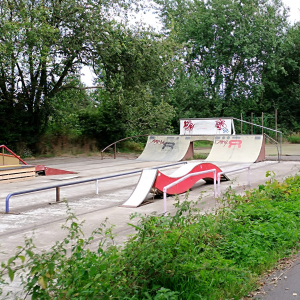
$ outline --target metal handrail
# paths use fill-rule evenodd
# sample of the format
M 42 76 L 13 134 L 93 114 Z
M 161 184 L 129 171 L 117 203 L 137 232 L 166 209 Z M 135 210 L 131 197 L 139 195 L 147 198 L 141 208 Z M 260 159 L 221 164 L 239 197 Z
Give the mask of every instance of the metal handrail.
M 56 202 L 60 202 L 60 188 L 66 186 L 74 185 L 79 184 L 95 181 L 96 183 L 96 195 L 98 192 L 98 181 L 101 180 L 118 177 L 122 176 L 135 174 L 141 172 L 142 172 L 143 168 L 139 170 L 133 171 L 119 174 L 115 174 L 102 177 L 89 179 L 73 182 L 66 183 L 57 185 L 40 188 L 22 191 L 8 194 L 6 198 L 5 208 L 5 212 L 9 214 L 9 201 L 12 196 L 31 193 L 34 192 L 52 189 L 56 188 Z M 185 164 L 188 162 L 180 162 L 178 163 L 170 164 L 152 168 L 152 169 L 156 169 L 169 167 L 181 164 Z
M 24 161 L 11 150 L 7 147 L 4 145 L 0 145 L 0 148 L 5 149 L 10 153 L 16 158 L 20 161 L 25 165 L 26 165 L 28 164 Z M 4 157 L 4 153 L 2 153 L 3 155 Z
M 219 197 L 220 197 L 220 189 L 221 175 L 228 173 L 236 172 L 241 170 L 248 169 L 248 185 L 251 186 L 250 177 L 250 166 L 246 167 L 245 167 L 232 170 L 219 172 L 217 175 L 216 170 L 217 169 L 212 169 L 210 170 L 193 173 L 187 175 L 168 185 L 163 188 L 163 192 L 164 210 L 164 215 L 166 215 L 167 211 L 167 205 L 166 194 L 168 189 L 181 182 L 190 177 L 207 173 L 214 172 L 214 198 Z M 216 187 L 216 182 L 218 182 L 218 190 Z
M 233 119 L 246 123 L 252 125 L 265 129 L 275 132 L 279 133 L 280 135 L 280 161 L 282 157 L 282 132 L 277 130 L 276 130 L 263 126 L 253 123 L 246 121 L 236 118 L 233 117 Z
M 249 188 L 251 186 L 250 177 L 250 166 L 246 167 L 245 167 L 232 170 L 219 172 L 217 176 L 218 178 L 218 197 L 220 197 L 220 181 L 221 175 L 228 173 L 236 172 L 241 170 L 248 169 L 248 176 L 247 174 L 248 180 L 248 184 Z
M 191 177 L 199 175 L 213 172 L 214 174 L 214 196 L 216 199 L 216 169 L 212 169 L 208 170 L 194 173 L 187 174 L 187 175 L 166 186 L 163 188 L 163 192 L 164 210 L 164 215 L 166 215 L 167 211 L 167 205 L 166 194 L 168 189 L 181 182 Z
M 138 137 L 147 136 L 150 134 L 145 134 L 147 135 L 141 135 L 133 136 L 121 139 L 111 144 L 104 148 L 101 152 L 101 160 L 103 160 L 103 152 L 107 149 L 113 145 L 114 145 L 114 159 L 116 159 L 116 145 L 117 143 L 128 139 Z
M 280 162 L 280 159 L 278 147 L 278 142 L 269 136 L 265 133 L 264 134 L 267 139 L 268 137 L 268 139 L 273 145 L 274 143 L 277 149 L 278 158 L 278 162 Z

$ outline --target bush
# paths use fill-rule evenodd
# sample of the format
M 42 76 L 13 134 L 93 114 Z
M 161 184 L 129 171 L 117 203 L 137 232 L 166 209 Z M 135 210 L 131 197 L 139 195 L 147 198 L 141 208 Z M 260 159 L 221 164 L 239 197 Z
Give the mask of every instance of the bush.
M 290 143 L 295 143 L 300 144 L 300 133 L 297 133 L 293 134 L 289 136 L 287 137 L 289 138 L 287 138 Z
M 258 276 L 274 266 L 278 260 L 288 255 L 299 248 L 300 232 L 300 176 L 291 177 L 280 183 L 272 178 L 272 173 L 267 173 L 271 179 L 264 185 L 260 185 L 258 189 L 248 191 L 242 196 L 229 189 L 221 201 L 222 206 L 213 214 L 202 214 L 197 207 L 197 202 L 177 201 L 175 215 L 160 216 L 156 215 L 141 216 L 137 225 L 133 225 L 137 232 L 123 247 L 115 246 L 111 228 L 106 226 L 105 222 L 88 238 L 84 238 L 81 228 L 83 224 L 78 224 L 76 217 L 68 210 L 69 217 L 64 227 L 69 233 L 63 241 L 57 243 L 48 251 L 38 254 L 31 239 L 26 239 L 26 244 L 7 264 L 3 264 L 0 275 L 7 271 L 12 281 L 16 272 L 20 272 L 24 289 L 35 299 L 170 299 L 240 299 L 256 287 Z M 96 251 L 88 250 L 89 246 L 96 236 L 101 238 Z M 19 259 L 23 263 L 17 268 L 15 263 Z M 72 245 L 70 254 L 68 254 L 68 245 Z M 135 214 L 132 218 L 139 216 Z

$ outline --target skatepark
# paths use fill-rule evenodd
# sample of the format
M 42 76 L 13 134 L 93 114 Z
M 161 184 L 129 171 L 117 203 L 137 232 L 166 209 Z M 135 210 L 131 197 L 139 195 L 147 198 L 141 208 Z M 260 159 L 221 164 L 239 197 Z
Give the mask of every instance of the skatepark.
M 114 232 L 116 236 L 115 242 L 120 244 L 126 240 L 128 235 L 134 233 L 134 229 L 126 224 L 130 222 L 130 215 L 134 213 L 143 214 L 164 213 L 164 201 L 160 195 L 163 189 L 157 185 L 158 177 L 163 175 L 169 180 L 168 184 L 192 172 L 202 171 L 193 167 L 207 164 L 214 164 L 227 175 L 229 180 L 223 180 L 220 184 L 221 197 L 225 190 L 230 187 L 240 193 L 247 189 L 256 187 L 266 181 L 265 175 L 267 171 L 275 172 L 275 178 L 281 181 L 288 176 L 296 174 L 300 168 L 300 153 L 298 145 L 291 147 L 282 147 L 282 158 L 280 162 L 273 160 L 276 154 L 276 147 L 265 147 L 263 136 L 259 135 L 246 136 L 236 135 L 220 135 L 215 137 L 213 146 L 208 157 L 205 161 L 195 160 L 184 160 L 190 156 L 191 139 L 186 136 L 149 136 L 144 152 L 139 157 L 129 156 L 119 156 L 115 159 L 107 155 L 102 161 L 99 156 L 83 157 L 61 157 L 45 159 L 38 159 L 27 161 L 32 165 L 38 166 L 43 165 L 53 169 L 64 170 L 69 172 L 48 176 L 39 176 L 26 180 L 1 183 L 0 222 L 0 261 L 5 261 L 13 255 L 17 246 L 22 245 L 25 237 L 34 236 L 35 244 L 40 251 L 49 249 L 58 240 L 63 239 L 66 233 L 60 228 L 65 223 L 67 207 L 63 201 L 57 202 L 57 190 L 53 188 L 19 195 L 13 195 L 9 200 L 9 213 L 5 213 L 7 195 L 18 192 L 57 186 L 66 183 L 71 184 L 60 188 L 59 193 L 60 200 L 66 200 L 79 221 L 85 221 L 84 230 L 87 235 L 107 218 L 110 224 L 115 225 Z M 212 212 L 219 203 L 219 199 L 214 197 L 214 185 L 206 182 L 213 182 L 213 176 L 208 174 L 199 179 L 186 189 L 190 190 L 188 196 L 188 200 L 196 200 L 201 197 L 199 205 L 204 212 Z M 175 213 L 174 203 L 176 198 L 174 195 L 167 198 L 167 213 Z M 142 195 L 139 199 L 135 196 L 134 205 L 125 205 L 137 189 L 136 195 Z M 142 179 L 142 170 L 152 170 L 150 178 Z M 154 196 L 152 188 L 160 189 L 160 194 Z M 13 281 L 13 285 L 7 288 L 18 290 L 17 283 Z M 179 199 L 183 199 L 187 195 L 180 190 Z M 145 186 L 142 182 L 146 183 L 147 189 L 145 193 Z M 293 158 L 287 161 L 283 158 Z

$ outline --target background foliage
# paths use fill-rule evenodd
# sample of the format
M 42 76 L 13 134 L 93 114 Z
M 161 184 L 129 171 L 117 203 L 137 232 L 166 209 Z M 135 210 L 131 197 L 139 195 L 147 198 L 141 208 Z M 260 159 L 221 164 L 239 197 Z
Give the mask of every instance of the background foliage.
M 179 133 L 179 118 L 226 117 L 240 117 L 241 112 L 246 119 L 252 113 L 260 116 L 262 112 L 271 116 L 278 110 L 279 129 L 287 133 L 300 131 L 299 95 L 299 24 L 290 25 L 287 20 L 288 9 L 278 0 L 208 0 L 156 0 L 158 14 L 163 25 L 162 30 L 158 33 L 152 28 L 143 24 L 131 25 L 129 18 L 133 11 L 142 10 L 144 3 L 138 0 L 134 1 L 116 0 L 112 2 L 104 0 L 31 1 L 19 0 L 5 0 L 0 3 L 0 120 L 2 126 L 0 141 L 15 149 L 25 146 L 35 153 L 39 151 L 39 144 L 45 135 L 50 136 L 82 137 L 96 140 L 99 148 L 130 135 Z M 83 65 L 93 69 L 96 77 L 93 87 L 86 87 L 80 81 L 80 71 Z

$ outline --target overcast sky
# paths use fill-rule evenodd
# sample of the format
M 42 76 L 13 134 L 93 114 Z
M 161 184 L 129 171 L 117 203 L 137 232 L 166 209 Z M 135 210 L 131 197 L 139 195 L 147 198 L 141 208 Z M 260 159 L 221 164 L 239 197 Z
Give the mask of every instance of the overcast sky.
M 290 7 L 290 18 L 289 18 L 292 23 L 293 23 L 300 20 L 300 1 L 298 0 L 282 0 L 282 1 L 285 5 Z

